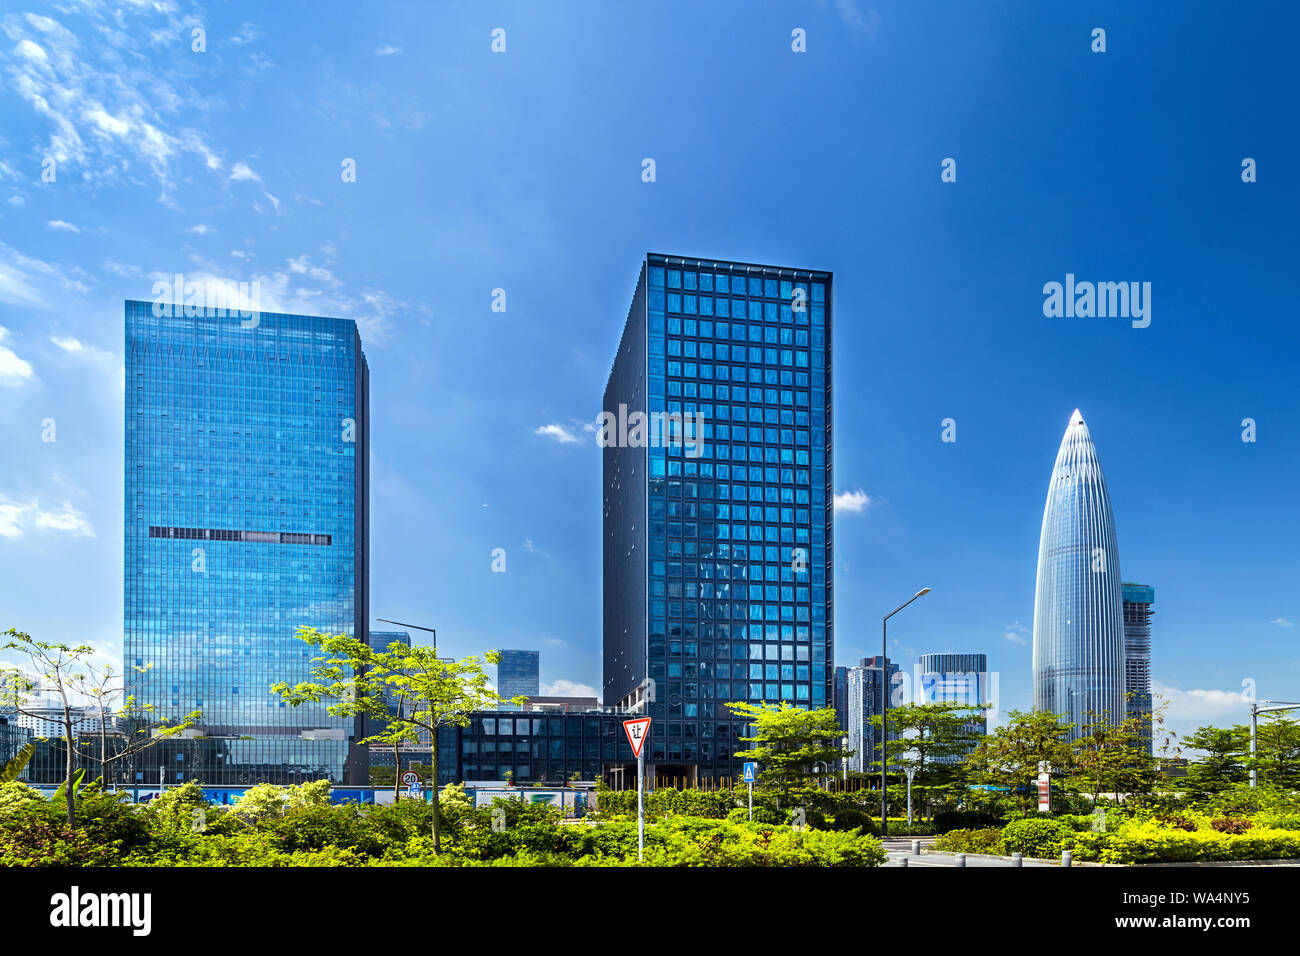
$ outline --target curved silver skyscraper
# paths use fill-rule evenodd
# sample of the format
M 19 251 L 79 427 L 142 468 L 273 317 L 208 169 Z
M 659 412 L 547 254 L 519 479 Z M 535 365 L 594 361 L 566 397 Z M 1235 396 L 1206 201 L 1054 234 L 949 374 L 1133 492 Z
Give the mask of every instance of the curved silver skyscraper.
M 1038 564 L 1033 637 L 1033 700 L 1035 709 L 1056 713 L 1075 726 L 1072 738 L 1100 716 L 1115 724 L 1125 719 L 1125 651 L 1120 568 L 1112 509 L 1106 483 L 1090 432 L 1076 408 L 1065 433 L 1052 472 L 1042 524 Z

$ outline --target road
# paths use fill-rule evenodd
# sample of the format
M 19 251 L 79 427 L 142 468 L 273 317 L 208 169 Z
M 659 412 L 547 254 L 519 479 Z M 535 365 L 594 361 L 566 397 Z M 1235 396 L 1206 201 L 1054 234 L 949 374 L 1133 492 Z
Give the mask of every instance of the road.
M 923 849 L 935 841 L 933 837 L 887 837 L 882 842 L 889 856 L 886 866 L 901 867 L 905 858 L 909 867 L 956 867 L 959 860 L 957 854 L 926 852 L 919 856 L 911 854 L 913 839 L 919 839 Z M 1008 867 L 1012 865 L 1010 860 L 983 858 L 968 856 L 966 860 L 966 867 Z M 1026 859 L 1022 862 L 1024 867 L 1058 867 L 1057 861 L 1050 861 Z

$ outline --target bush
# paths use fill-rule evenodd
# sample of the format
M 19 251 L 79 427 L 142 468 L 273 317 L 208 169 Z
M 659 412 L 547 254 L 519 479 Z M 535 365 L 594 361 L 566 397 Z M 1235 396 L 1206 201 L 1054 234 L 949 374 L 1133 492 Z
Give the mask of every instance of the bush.
M 1107 840 L 1101 854 L 1101 862 L 1122 863 L 1288 859 L 1300 858 L 1300 833 L 1254 827 L 1246 833 L 1236 835 L 1210 830 L 1187 831 L 1181 828 L 1165 826 L 1154 820 L 1124 824 L 1115 834 L 1106 834 Z
M 871 819 L 864 811 L 848 808 L 835 812 L 832 826 L 834 830 L 841 831 L 859 830 L 870 827 Z
M 18 825 L 0 826 L 0 867 L 15 866 L 99 866 L 112 865 L 118 857 L 118 846 L 114 844 L 100 844 L 88 833 L 44 820 L 29 820 Z
M 1216 831 L 1227 834 L 1236 835 L 1244 833 L 1252 827 L 1252 821 L 1248 819 L 1227 817 L 1213 819 L 1210 826 Z
M 934 815 L 933 821 L 935 832 L 940 834 L 959 829 L 971 830 L 995 828 L 1000 829 L 1005 823 L 1003 815 L 994 808 L 974 810 L 952 810 L 940 811 Z
M 933 844 L 935 849 L 959 853 L 988 854 L 998 854 L 1002 852 L 1001 840 L 1002 832 L 999 828 L 984 828 L 982 829 L 960 829 L 950 830 L 936 838 Z
M 40 791 L 21 782 L 0 783 L 0 821 L 16 816 L 24 816 L 31 813 L 44 811 L 45 801 Z
M 1007 853 L 1021 853 L 1026 856 L 1045 859 L 1058 856 L 1074 832 L 1067 822 L 1049 818 L 1031 818 L 1012 822 L 1001 830 L 1002 845 Z

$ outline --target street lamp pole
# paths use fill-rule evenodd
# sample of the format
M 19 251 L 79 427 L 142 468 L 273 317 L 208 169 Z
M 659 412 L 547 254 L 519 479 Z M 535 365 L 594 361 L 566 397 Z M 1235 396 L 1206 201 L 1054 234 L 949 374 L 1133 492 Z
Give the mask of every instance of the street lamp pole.
M 887 757 L 887 717 L 889 690 L 889 677 L 887 661 L 887 623 L 890 618 L 918 599 L 931 591 L 928 586 L 920 590 L 910 599 L 882 618 L 881 693 L 881 754 L 882 758 L 881 781 L 881 837 L 888 836 Z

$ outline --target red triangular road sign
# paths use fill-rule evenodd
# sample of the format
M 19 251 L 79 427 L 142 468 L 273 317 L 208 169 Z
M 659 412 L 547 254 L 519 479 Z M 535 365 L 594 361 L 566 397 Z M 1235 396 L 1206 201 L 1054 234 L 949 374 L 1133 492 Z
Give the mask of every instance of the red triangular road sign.
M 639 757 L 646 738 L 648 737 L 648 732 L 651 721 L 650 716 L 623 721 L 623 725 L 634 755 Z

